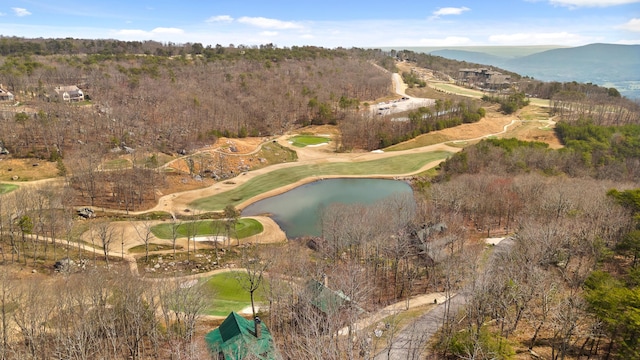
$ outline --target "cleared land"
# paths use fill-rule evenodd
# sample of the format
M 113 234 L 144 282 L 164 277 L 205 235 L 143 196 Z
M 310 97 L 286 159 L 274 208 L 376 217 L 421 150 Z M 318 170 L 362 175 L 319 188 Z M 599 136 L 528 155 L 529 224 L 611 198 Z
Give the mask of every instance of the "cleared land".
M 3 159 L 0 162 L 0 181 L 15 181 L 12 177 L 17 176 L 19 182 L 39 180 L 53 178 L 58 176 L 58 170 L 55 162 L 50 162 L 42 160 L 28 159 Z

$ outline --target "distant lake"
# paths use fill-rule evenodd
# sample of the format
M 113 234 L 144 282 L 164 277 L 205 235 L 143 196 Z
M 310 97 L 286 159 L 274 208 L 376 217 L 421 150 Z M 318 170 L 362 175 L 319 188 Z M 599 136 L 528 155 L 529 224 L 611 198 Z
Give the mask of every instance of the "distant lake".
M 394 195 L 411 194 L 413 189 L 404 181 L 380 179 L 368 179 L 364 178 L 350 179 L 343 178 L 339 179 L 326 179 L 303 185 L 282 194 L 259 201 L 246 207 L 242 212 L 242 216 L 253 216 L 267 213 L 282 229 L 290 239 L 302 236 L 318 236 L 322 233 L 319 224 L 319 210 L 334 203 L 353 204 L 371 204 Z

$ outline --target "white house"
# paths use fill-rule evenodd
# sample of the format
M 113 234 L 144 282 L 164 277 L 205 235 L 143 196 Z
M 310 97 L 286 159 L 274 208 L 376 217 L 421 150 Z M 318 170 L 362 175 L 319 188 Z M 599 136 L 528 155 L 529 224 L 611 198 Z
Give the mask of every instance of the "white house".
M 13 94 L 3 88 L 2 84 L 0 84 L 0 101 L 13 101 L 15 98 Z
M 76 86 L 57 86 L 54 90 L 57 99 L 67 102 L 75 102 L 84 100 L 84 95 L 81 89 Z

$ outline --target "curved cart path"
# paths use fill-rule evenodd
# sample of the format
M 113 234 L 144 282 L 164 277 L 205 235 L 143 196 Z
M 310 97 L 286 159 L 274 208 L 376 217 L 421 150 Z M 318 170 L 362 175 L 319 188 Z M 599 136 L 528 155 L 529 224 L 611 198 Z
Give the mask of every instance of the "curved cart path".
M 416 319 L 410 324 L 399 331 L 388 346 L 377 354 L 374 359 L 379 360 L 394 360 L 417 359 L 424 358 L 425 347 L 441 327 L 447 310 L 452 317 L 463 308 L 466 302 L 467 294 L 472 291 L 469 289 L 464 288 L 457 294 L 452 296 L 446 301 L 438 301 L 439 305 Z M 497 243 L 493 249 L 486 266 L 491 266 L 492 261 L 500 254 L 508 251 L 513 244 L 513 238 L 507 238 Z

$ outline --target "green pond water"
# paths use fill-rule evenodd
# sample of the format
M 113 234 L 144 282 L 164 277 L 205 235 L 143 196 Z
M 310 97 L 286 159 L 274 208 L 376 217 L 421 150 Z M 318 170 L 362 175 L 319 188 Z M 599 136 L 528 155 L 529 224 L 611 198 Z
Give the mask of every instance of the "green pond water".
M 343 178 L 339 179 L 326 179 L 303 185 L 282 194 L 259 201 L 248 206 L 242 212 L 242 216 L 251 216 L 263 214 L 268 214 L 282 229 L 290 239 L 302 236 L 320 236 L 321 232 L 319 221 L 320 209 L 335 203 L 352 204 L 372 204 L 391 196 L 411 194 L 413 189 L 405 182 L 396 180 L 376 179 L 350 179 Z

